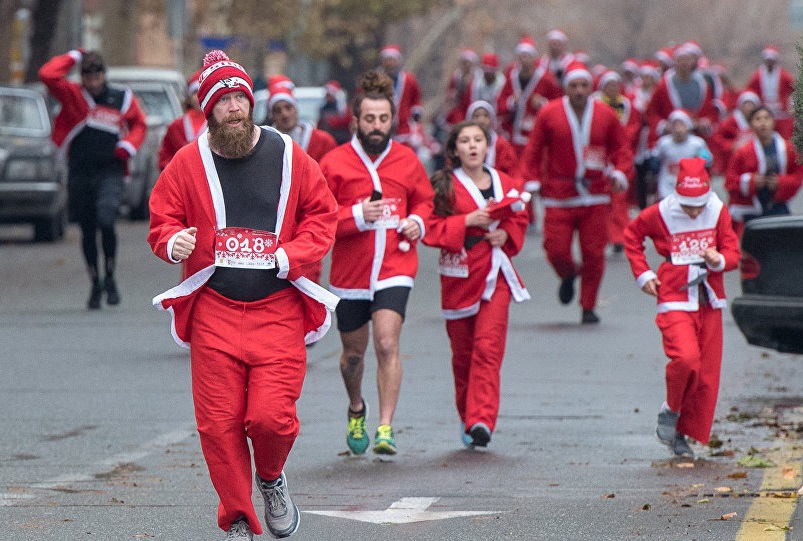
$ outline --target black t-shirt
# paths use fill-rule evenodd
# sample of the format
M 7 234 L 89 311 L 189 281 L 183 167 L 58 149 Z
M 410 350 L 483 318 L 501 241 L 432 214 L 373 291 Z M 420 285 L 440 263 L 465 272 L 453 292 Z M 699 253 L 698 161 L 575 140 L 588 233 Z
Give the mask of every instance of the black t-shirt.
M 276 230 L 277 212 L 280 194 L 283 164 L 284 144 L 280 136 L 272 131 L 261 130 L 259 139 L 252 152 L 243 158 L 228 159 L 213 153 L 214 164 L 219 178 L 225 203 L 226 223 L 228 227 L 240 227 L 272 232 Z M 263 299 L 276 292 L 292 286 L 288 280 L 277 278 L 278 269 L 248 269 L 217 267 L 207 283 L 209 287 L 227 298 L 240 301 L 253 301 Z
M 120 138 L 119 134 L 86 125 L 75 137 L 70 144 L 68 161 L 70 169 L 104 168 L 110 165 L 116 166 L 122 169 L 123 165 L 114 155 L 115 148 Z M 105 86 L 98 96 L 93 96 L 96 105 L 118 110 L 122 109 L 126 92 L 121 89 Z

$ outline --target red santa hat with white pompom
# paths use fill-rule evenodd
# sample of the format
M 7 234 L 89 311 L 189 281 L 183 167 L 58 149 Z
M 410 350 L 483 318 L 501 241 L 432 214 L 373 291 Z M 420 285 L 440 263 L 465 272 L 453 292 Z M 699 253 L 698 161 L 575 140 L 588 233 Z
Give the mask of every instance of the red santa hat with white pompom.
M 250 101 L 252 108 L 254 104 L 253 84 L 251 79 L 242 66 L 230 60 L 224 52 L 219 50 L 210 51 L 204 58 L 203 69 L 198 79 L 199 83 L 198 96 L 199 101 L 206 117 L 210 117 L 213 109 L 218 100 L 227 93 L 242 91 Z

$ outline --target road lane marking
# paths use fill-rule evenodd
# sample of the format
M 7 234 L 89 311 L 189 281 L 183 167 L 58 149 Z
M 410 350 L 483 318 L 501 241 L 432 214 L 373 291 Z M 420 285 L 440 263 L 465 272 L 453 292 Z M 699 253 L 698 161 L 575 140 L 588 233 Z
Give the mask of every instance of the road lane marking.
M 321 510 L 303 511 L 308 513 L 383 525 L 396 524 L 402 524 L 465 517 L 495 514 L 499 511 L 446 511 L 442 512 L 428 511 L 429 507 L 440 499 L 436 497 L 404 497 L 391 505 L 388 509 L 381 511 L 325 511 Z
M 747 511 L 735 541 L 785 541 L 790 521 L 797 505 L 797 491 L 801 483 L 801 460 L 803 460 L 803 450 L 800 446 L 784 442 L 775 463 L 780 466 L 767 469 L 764 473 L 762 484 L 759 492 L 771 496 L 756 498 Z M 786 493 L 791 491 L 791 497 L 771 497 L 776 493 Z

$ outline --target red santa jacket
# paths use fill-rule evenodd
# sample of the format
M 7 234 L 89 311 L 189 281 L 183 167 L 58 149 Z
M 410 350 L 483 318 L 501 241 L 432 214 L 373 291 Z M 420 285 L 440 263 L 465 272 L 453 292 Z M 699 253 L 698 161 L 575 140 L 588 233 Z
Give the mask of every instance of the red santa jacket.
M 421 229 L 422 236 L 426 235 L 425 223 L 432 211 L 434 194 L 426 172 L 413 151 L 408 147 L 391 141 L 385 152 L 372 161 L 354 135 L 351 141 L 332 150 L 321 160 L 321 168 L 339 206 L 336 240 L 331 254 L 330 289 L 341 298 L 371 300 L 375 291 L 396 286 L 412 287 L 418 266 L 418 259 L 414 245 L 406 252 L 399 249 L 399 242 L 403 239 L 395 225 L 405 219 L 415 221 Z M 371 196 L 373 191 L 381 192 L 383 199 L 396 199 L 386 207 L 387 215 L 373 224 L 365 222 L 362 215 L 362 201 Z
M 499 95 L 497 103 L 497 115 L 501 122 L 500 131 L 514 146 L 525 146 L 529 135 L 533 128 L 537 114 L 541 106 L 534 103 L 533 96 L 537 94 L 549 101 L 561 96 L 562 92 L 553 74 L 542 66 L 537 66 L 526 87 L 522 88 L 519 76 L 521 69 L 517 66 L 513 66 Z
M 766 158 L 761 143 L 754 136 L 752 140 L 738 148 L 731 157 L 725 176 L 725 186 L 730 196 L 729 209 L 734 221 L 743 221 L 746 215 L 758 216 L 762 215 L 762 208 L 757 196 L 754 180 L 754 175 L 765 175 L 767 171 Z M 775 202 L 788 202 L 798 191 L 803 181 L 803 166 L 798 163 L 797 153 L 791 144 L 775 133 L 773 137 L 778 159 L 778 190 L 772 195 Z
M 398 75 L 394 87 L 394 100 L 396 108 L 396 113 L 394 118 L 395 128 L 395 139 L 407 145 L 411 129 L 410 125 L 413 115 L 419 115 L 423 114 L 422 100 L 420 87 L 414 74 L 410 72 L 401 70 Z
M 545 206 L 566 208 L 610 203 L 611 186 L 610 177 L 616 177 L 626 188 L 634 173 L 633 158 L 624 130 L 614 110 L 602 102 L 589 98 L 582 119 L 578 119 L 566 97 L 552 101 L 543 107 L 537 118 L 522 160 L 525 178 L 540 181 L 540 193 Z
M 333 136 L 327 132 L 314 127 L 313 125 L 307 122 L 300 122 L 297 128 L 290 134 L 294 141 L 298 143 L 304 151 L 312 157 L 315 161 L 320 163 L 321 160 L 326 153 L 338 146 Z
M 733 229 L 730 216 L 722 201 L 712 192 L 703 212 L 694 220 L 683 211 L 674 193 L 644 210 L 625 228 L 625 252 L 639 287 L 643 287 L 648 281 L 657 277 L 661 284 L 658 288 L 657 311 L 661 313 L 672 311 L 695 311 L 699 309 L 699 286 L 683 287 L 701 276 L 708 298 L 708 303 L 712 308 L 722 309 L 726 307 L 723 272 L 736 269 L 740 261 L 739 240 Z M 714 247 L 722 256 L 719 267 L 714 268 L 694 263 L 702 258 L 695 257 L 696 251 L 686 249 L 695 243 Z M 645 254 L 645 238 L 651 238 L 657 253 L 664 258 L 656 273 L 651 270 Z
M 206 118 L 202 110 L 194 109 L 188 109 L 183 115 L 173 120 L 168 126 L 161 144 L 158 157 L 158 165 L 160 170 L 164 169 L 178 150 L 182 147 L 197 139 L 200 134 L 206 129 L 207 125 Z
M 753 138 L 754 133 L 741 111 L 737 109 L 733 111 L 730 115 L 719 124 L 716 130 L 709 139 L 708 144 L 714 156 L 715 162 L 714 168 L 720 171 L 725 171 L 728 163 L 733 152 L 738 148 Z
M 427 222 L 428 233 L 423 244 L 441 248 L 439 267 L 441 286 L 442 313 L 446 319 L 458 319 L 477 315 L 482 300 L 490 300 L 500 274 L 508 282 L 514 302 L 522 302 L 531 298 L 511 262 L 511 258 L 520 252 L 524 242 L 529 219 L 525 210 L 492 223 L 488 229 L 477 227 L 466 227 L 465 215 L 479 208 L 486 208 L 488 203 L 474 183 L 460 168 L 454 171 L 452 180 L 454 187 L 454 214 L 447 217 L 432 214 Z M 507 195 L 517 195 L 516 180 L 491 168 L 490 170 L 495 201 L 499 201 Z M 467 249 L 464 244 L 467 238 L 483 236 L 488 230 L 503 229 L 508 233 L 508 241 L 501 247 L 492 247 L 489 242 L 482 240 Z
M 795 81 L 791 73 L 777 65 L 770 73 L 765 65 L 760 65 L 753 73 L 745 88 L 757 94 L 761 99 L 763 104 L 767 105 L 773 112 L 777 119 L 788 117 L 792 107 L 791 99 L 795 89 Z
M 520 162 L 511 144 L 505 139 L 494 131 L 491 134 L 492 143 L 489 148 L 485 161 L 489 166 L 513 178 L 517 189 L 521 190 L 521 185 L 523 181 L 523 177 L 520 166 Z
M 207 138 L 204 134 L 198 140 L 180 149 L 159 177 L 150 197 L 150 229 L 148 240 L 154 253 L 163 260 L 174 263 L 170 255 L 178 233 L 190 226 L 197 227 L 196 248 L 183 266 L 181 284 L 155 297 L 152 302 L 157 308 L 170 311 L 173 317 L 172 333 L 176 341 L 186 347 L 191 333 L 192 309 L 196 294 L 214 272 L 214 253 L 215 231 L 226 227 L 226 217 L 222 191 Z M 306 343 L 312 343 L 324 335 L 331 324 L 331 313 L 338 301 L 337 297 L 303 276 L 305 270 L 323 258 L 331 246 L 336 226 L 337 205 L 317 164 L 286 135 L 281 135 L 284 142 L 283 174 L 275 233 L 279 239 L 276 254 L 279 278 L 286 278 L 303 293 Z
M 130 156 L 135 156 L 145 138 L 147 129 L 145 118 L 136 99 L 130 89 L 125 89 L 125 96 L 120 110 L 96 104 L 93 98 L 81 85 L 65 78 L 82 57 L 82 51 L 73 50 L 62 55 L 56 56 L 42 66 L 39 71 L 39 78 L 47 87 L 50 92 L 61 104 L 61 108 L 54 122 L 52 139 L 59 148 L 61 157 L 67 156 L 71 140 L 87 126 L 118 134 L 119 138 L 117 146 L 125 149 Z
M 651 127 L 650 142 L 655 141 L 662 133 L 664 123 L 674 109 L 684 108 L 681 99 L 672 81 L 675 74 L 675 69 L 668 69 L 662 76 L 655 89 L 645 114 L 647 121 Z M 718 108 L 716 107 L 714 90 L 700 70 L 694 70 L 691 75 L 691 80 L 697 84 L 702 98 L 701 103 L 697 109 L 685 107 L 695 121 L 706 119 L 710 123 L 711 129 L 715 129 L 720 115 Z M 703 133 L 697 133 L 706 139 L 710 134 Z

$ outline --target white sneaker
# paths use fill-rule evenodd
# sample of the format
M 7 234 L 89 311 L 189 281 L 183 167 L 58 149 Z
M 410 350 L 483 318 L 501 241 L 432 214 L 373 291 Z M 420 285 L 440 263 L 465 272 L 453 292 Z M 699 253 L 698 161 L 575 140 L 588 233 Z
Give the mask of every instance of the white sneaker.
M 300 513 L 290 496 L 284 472 L 279 477 L 274 483 L 262 480 L 259 476 L 255 475 L 257 485 L 265 501 L 265 520 L 271 534 L 276 538 L 287 538 L 294 534 L 298 529 L 300 521 Z

